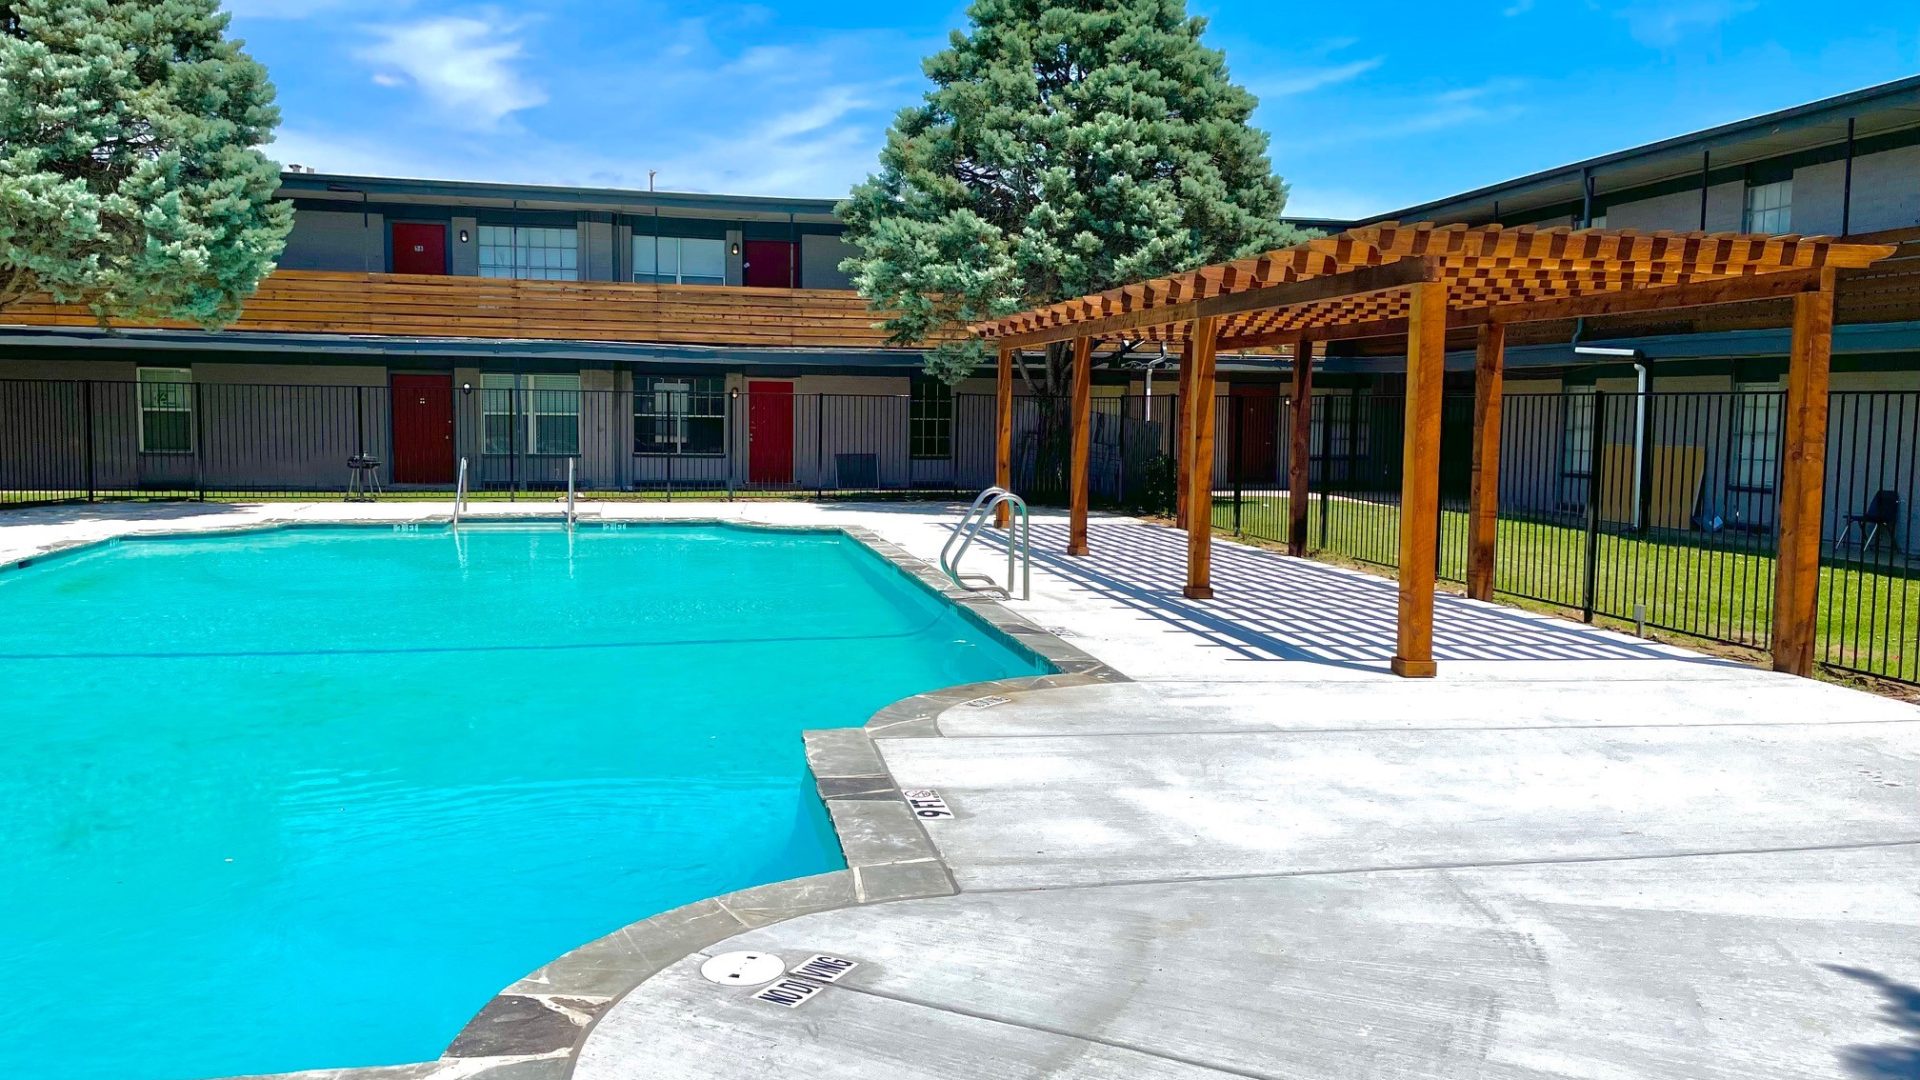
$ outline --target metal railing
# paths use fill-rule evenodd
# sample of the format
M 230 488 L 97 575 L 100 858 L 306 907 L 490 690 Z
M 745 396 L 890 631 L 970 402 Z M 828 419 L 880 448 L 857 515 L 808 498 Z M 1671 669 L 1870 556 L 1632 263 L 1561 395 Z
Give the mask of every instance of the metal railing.
M 457 526 L 466 509 L 468 492 L 467 487 L 468 463 L 466 457 L 459 459 L 458 474 L 452 518 L 452 525 Z
M 1013 492 L 998 486 L 990 486 L 980 492 L 942 548 L 938 562 L 942 571 L 954 585 L 973 591 L 996 591 L 1011 600 L 1017 571 L 1021 586 L 1019 600 L 1031 599 L 1031 523 L 1027 503 Z M 962 573 L 960 565 L 972 543 L 1004 505 L 1011 513 L 1006 541 L 1007 557 L 1007 581 L 1003 587 L 991 575 Z

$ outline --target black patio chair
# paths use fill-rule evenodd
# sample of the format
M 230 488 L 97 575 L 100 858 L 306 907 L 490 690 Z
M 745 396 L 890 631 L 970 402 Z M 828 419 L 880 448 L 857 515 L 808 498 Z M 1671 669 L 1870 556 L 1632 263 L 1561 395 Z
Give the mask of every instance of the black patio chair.
M 356 453 L 348 459 L 349 478 L 344 501 L 374 501 L 382 491 L 380 480 L 381 460 L 365 453 Z
M 1884 488 L 1874 495 L 1863 513 L 1847 515 L 1846 524 L 1835 545 L 1844 546 L 1849 535 L 1858 527 L 1864 528 L 1864 537 L 1860 545 L 1863 551 L 1873 546 L 1880 531 L 1884 526 L 1892 535 L 1899 512 L 1899 497 L 1896 491 Z

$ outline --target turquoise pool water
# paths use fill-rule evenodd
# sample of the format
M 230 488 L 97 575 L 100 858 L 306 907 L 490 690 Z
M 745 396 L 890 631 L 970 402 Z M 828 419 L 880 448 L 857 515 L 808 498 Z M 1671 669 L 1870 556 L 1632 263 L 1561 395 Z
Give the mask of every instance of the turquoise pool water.
M 941 686 L 1046 670 L 1044 662 L 999 638 L 844 535 L 668 525 L 487 527 L 297 528 L 218 537 L 124 541 L 0 572 L 1 861 L 0 964 L 13 986 L 0 1005 L 0 1075 L 56 1080 L 168 1080 L 433 1059 L 495 991 L 560 953 L 636 919 L 713 894 L 844 865 L 803 764 L 801 730 L 857 724 L 899 697 Z

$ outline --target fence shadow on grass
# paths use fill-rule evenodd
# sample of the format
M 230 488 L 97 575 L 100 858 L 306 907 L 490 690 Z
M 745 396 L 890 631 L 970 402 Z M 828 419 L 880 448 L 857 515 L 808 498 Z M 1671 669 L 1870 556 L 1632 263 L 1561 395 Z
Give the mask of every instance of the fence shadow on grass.
M 1214 599 L 1198 603 L 1183 598 L 1186 534 L 1163 526 L 1118 521 L 1090 524 L 1090 557 L 1072 558 L 1063 555 L 1069 531 L 1065 524 L 1046 522 L 1034 524 L 1034 562 L 1071 582 L 1152 618 L 1159 619 L 1251 661 L 1291 660 L 1375 670 L 1395 653 L 1397 598 L 1395 582 L 1307 560 L 1230 544 L 1215 544 L 1212 568 Z M 1684 655 L 1624 639 L 1619 635 L 1542 616 L 1442 595 L 1436 598 L 1434 656 L 1437 661 L 1675 661 Z M 1000 536 L 987 532 L 981 541 L 1004 550 Z

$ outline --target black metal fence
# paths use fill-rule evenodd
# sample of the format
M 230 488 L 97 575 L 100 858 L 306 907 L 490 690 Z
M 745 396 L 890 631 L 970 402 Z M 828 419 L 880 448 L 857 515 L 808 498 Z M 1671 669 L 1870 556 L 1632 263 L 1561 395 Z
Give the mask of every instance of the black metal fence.
M 1784 400 L 1780 390 L 1709 392 L 1576 392 L 1508 395 L 1503 401 L 1495 591 L 1652 628 L 1762 649 L 1770 646 Z M 1835 668 L 1920 683 L 1920 583 L 1911 549 L 1920 474 L 1920 392 L 1833 392 L 1830 401 L 1817 657 Z M 1313 399 L 1307 547 L 1390 568 L 1397 565 L 1405 400 L 1398 395 L 1335 391 Z M 1284 460 L 1272 471 L 1257 458 L 1216 463 L 1215 526 L 1241 536 L 1284 543 L 1290 531 Z M 1443 402 L 1438 573 L 1443 580 L 1466 580 L 1473 397 L 1450 394 Z M 1220 401 L 1227 445 L 1240 447 L 1290 444 L 1291 409 L 1245 397 Z
M 964 496 L 995 480 L 995 398 L 922 389 L 908 395 L 758 393 L 710 379 L 650 380 L 640 392 L 536 382 L 507 387 L 396 379 L 393 386 L 0 380 L 0 505 L 129 498 L 255 499 L 337 497 L 369 482 L 383 498 L 447 497 L 464 458 L 474 498 L 555 499 L 572 471 L 583 498 Z M 1514 394 L 1503 400 L 1495 590 L 1512 596 L 1700 637 L 1763 648 L 1769 644 L 1783 402 L 1777 389 L 1760 391 Z M 1920 392 L 1834 392 L 1829 427 L 1818 656 L 1835 667 L 1920 683 L 1920 587 L 1910 555 L 1920 463 Z M 1310 404 L 1308 548 L 1390 568 L 1397 563 L 1404 398 L 1361 390 L 1319 392 Z M 1273 387 L 1243 386 L 1216 402 L 1215 525 L 1225 534 L 1276 542 L 1288 539 L 1291 403 Z M 1162 395 L 1096 396 L 1090 438 L 1091 487 L 1097 502 L 1159 513 L 1173 509 L 1178 399 Z M 1037 503 L 1066 500 L 1071 427 L 1065 403 L 1017 397 L 1013 423 L 1013 485 Z M 1465 580 L 1473 400 L 1452 394 L 1443 401 L 1439 575 Z

